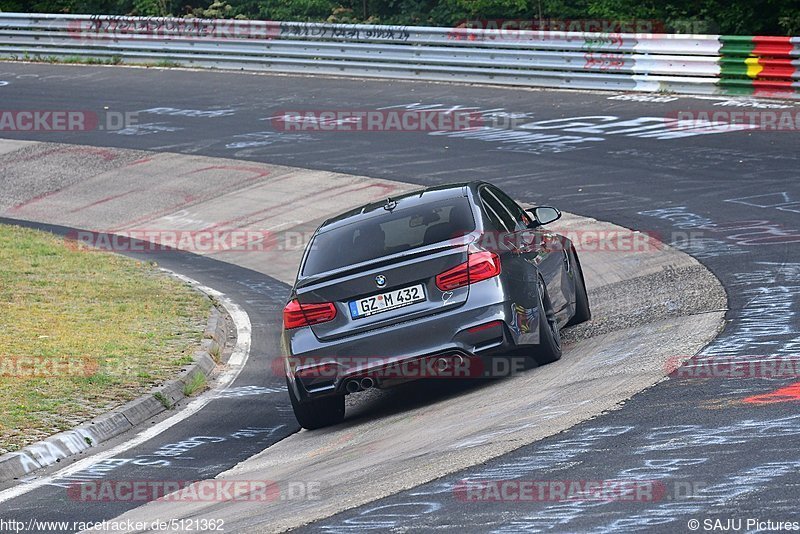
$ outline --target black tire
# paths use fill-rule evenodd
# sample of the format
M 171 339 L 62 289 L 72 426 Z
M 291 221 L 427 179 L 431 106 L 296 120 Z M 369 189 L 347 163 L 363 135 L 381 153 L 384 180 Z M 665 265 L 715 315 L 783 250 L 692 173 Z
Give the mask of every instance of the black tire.
M 534 358 L 539 365 L 544 365 L 558 360 L 562 357 L 562 352 L 559 326 L 551 305 L 544 282 L 540 278 L 538 282 L 539 334 L 539 343 L 533 354 Z
M 343 421 L 345 412 L 345 402 L 344 395 L 338 395 L 320 398 L 304 402 L 300 402 L 296 397 L 293 388 L 287 376 L 287 385 L 293 410 L 296 418 L 301 427 L 309 430 L 313 430 L 337 424 Z
M 581 266 L 575 249 L 571 248 L 569 252 L 575 278 L 576 307 L 572 317 L 565 326 L 572 326 L 586 322 L 591 319 L 591 312 L 584 278 Z

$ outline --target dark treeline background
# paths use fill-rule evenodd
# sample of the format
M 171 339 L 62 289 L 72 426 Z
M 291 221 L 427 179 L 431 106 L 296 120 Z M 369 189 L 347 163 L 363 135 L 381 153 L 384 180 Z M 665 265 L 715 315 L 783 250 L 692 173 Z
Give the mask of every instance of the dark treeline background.
M 321 21 L 350 23 L 359 22 L 386 24 L 453 26 L 466 19 L 524 19 L 533 21 L 603 19 L 631 22 L 635 20 L 657 21 L 669 31 L 681 33 L 719 33 L 731 35 L 800 35 L 800 0 L 471 0 L 0 0 L 0 11 L 163 16 L 257 19 L 266 20 Z

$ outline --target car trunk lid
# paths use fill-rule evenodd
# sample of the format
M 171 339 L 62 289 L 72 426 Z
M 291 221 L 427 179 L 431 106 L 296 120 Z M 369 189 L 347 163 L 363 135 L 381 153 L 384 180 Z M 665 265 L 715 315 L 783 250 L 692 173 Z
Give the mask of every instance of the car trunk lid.
M 329 340 L 357 334 L 434 314 L 463 304 L 468 297 L 469 285 L 449 291 L 441 291 L 436 284 L 436 276 L 467 261 L 468 248 L 466 244 L 444 242 L 408 252 L 380 258 L 304 279 L 299 280 L 295 290 L 299 304 L 326 302 L 333 303 L 336 308 L 336 315 L 333 320 L 311 326 L 312 331 L 321 340 Z M 399 299 L 395 294 L 394 307 L 355 318 L 355 304 L 361 299 L 375 299 L 372 304 L 385 294 L 404 289 L 416 288 L 418 285 L 424 299 L 410 303 L 405 300 L 415 296 L 413 291 L 403 292 Z

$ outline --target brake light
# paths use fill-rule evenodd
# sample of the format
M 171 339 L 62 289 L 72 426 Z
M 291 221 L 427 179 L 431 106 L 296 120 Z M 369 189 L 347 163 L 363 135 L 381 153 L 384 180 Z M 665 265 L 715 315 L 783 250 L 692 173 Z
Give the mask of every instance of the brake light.
M 503 323 L 500 321 L 493 321 L 486 323 L 472 327 L 467 329 L 468 332 L 473 333 L 489 329 L 500 325 Z
M 335 318 L 336 314 L 336 307 L 331 303 L 321 303 L 303 304 L 301 308 L 301 304 L 295 299 L 287 304 L 283 311 L 284 328 L 290 329 L 322 323 L 329 321 Z
M 465 286 L 469 284 L 488 279 L 500 274 L 501 270 L 500 258 L 497 254 L 486 251 L 468 254 L 468 261 L 463 263 L 436 276 L 436 285 L 441 291 L 446 291 Z

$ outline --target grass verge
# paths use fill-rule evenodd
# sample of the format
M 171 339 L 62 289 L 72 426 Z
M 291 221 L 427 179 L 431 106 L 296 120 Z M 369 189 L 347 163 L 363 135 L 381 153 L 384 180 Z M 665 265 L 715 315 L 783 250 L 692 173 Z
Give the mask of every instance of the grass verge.
M 201 392 L 206 389 L 207 385 L 207 379 L 205 374 L 199 372 L 192 375 L 188 381 L 184 384 L 183 391 L 184 396 L 189 397 Z
M 162 273 L 155 266 L 113 254 L 93 251 L 49 234 L 14 226 L 0 225 L 0 393 L 0 454 L 11 451 L 78 424 L 141 395 L 154 386 L 175 377 L 182 367 L 193 361 L 192 354 L 199 348 L 211 304 L 206 298 L 185 284 Z
M 184 66 L 179 62 L 165 59 L 154 62 L 123 62 L 122 56 L 98 57 L 70 56 L 42 55 L 38 54 L 31 55 L 26 53 L 22 55 L 12 55 L 0 57 L 0 61 L 55 64 L 109 65 L 117 65 L 134 66 L 168 68 L 175 68 Z

